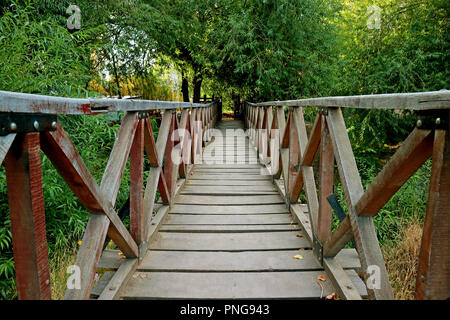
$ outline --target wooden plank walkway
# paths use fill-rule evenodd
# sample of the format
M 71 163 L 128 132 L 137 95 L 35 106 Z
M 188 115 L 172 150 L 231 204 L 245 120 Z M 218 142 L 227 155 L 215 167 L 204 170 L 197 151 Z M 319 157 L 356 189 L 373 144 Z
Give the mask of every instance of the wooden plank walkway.
M 337 291 L 326 275 L 325 281 L 318 281 L 317 276 L 326 274 L 312 253 L 311 244 L 300 226 L 294 221 L 270 176 L 261 174 L 263 166 L 258 163 L 256 150 L 246 137 L 242 138 L 238 132 L 236 139 L 241 139 L 238 148 L 233 137 L 225 139 L 216 139 L 204 150 L 203 159 L 206 163 L 196 165 L 186 180 L 168 213 L 162 219 L 145 256 L 136 267 L 131 263 L 124 267 L 125 262 L 114 249 L 104 251 L 99 267 L 103 274 L 91 293 L 91 298 L 112 297 L 107 292 L 121 290 L 115 298 L 128 299 L 319 299 Z M 355 249 L 344 249 L 336 256 L 362 297 L 368 296 L 365 287 L 357 273 L 360 263 Z M 234 120 L 218 122 L 217 128 L 224 133 L 228 129 L 243 129 L 243 122 Z M 134 270 L 128 275 L 120 275 L 121 270 Z M 232 164 L 222 161 L 233 159 Z M 123 279 L 117 286 L 117 279 Z M 242 140 L 247 148 L 242 148 Z M 295 259 L 298 254 L 302 259 Z

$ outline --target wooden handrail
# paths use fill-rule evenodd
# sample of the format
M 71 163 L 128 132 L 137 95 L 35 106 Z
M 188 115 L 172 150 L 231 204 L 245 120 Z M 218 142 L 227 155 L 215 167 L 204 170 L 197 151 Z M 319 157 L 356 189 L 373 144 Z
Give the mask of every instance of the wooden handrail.
M 245 124 L 258 150 L 269 149 L 270 157 L 259 151 L 259 157 L 267 166 L 276 181 L 277 186 L 285 186 L 281 190 L 291 211 L 305 230 L 310 230 L 314 253 L 327 272 L 339 273 L 340 279 L 334 274 L 329 274 L 342 297 L 355 298 L 354 290 L 348 288 L 348 279 L 341 279 L 345 274 L 334 256 L 354 237 L 367 287 L 369 297 L 375 299 L 394 299 L 373 221 L 373 217 L 433 153 L 432 176 L 417 276 L 416 299 L 447 299 L 450 288 L 449 273 L 442 271 L 450 265 L 448 245 L 450 206 L 450 152 L 449 129 L 450 105 L 450 90 L 434 92 L 391 94 L 345 97 L 335 97 L 256 103 L 245 102 Z M 414 130 L 368 188 L 364 191 L 340 107 L 380 109 L 410 109 L 425 117 L 426 126 L 419 120 Z M 341 181 L 348 210 L 348 214 L 335 231 L 331 231 L 332 209 L 326 198 L 333 192 L 334 163 L 336 163 Z M 316 106 L 320 109 L 308 138 L 303 116 L 304 106 Z M 317 153 L 320 157 L 319 174 L 320 180 L 318 198 L 312 164 Z M 297 205 L 302 189 L 306 194 L 309 218 L 306 224 L 302 209 Z M 258 138 L 266 133 L 264 128 L 271 128 L 269 141 Z M 290 108 L 285 119 L 285 107 Z
M 44 152 L 80 201 L 91 214 L 77 256 L 76 265 L 80 268 L 81 282 L 80 288 L 67 289 L 64 299 L 89 299 L 97 267 L 107 234 L 130 261 L 140 259 L 148 247 L 154 206 L 157 190 L 161 195 L 161 204 L 170 206 L 176 194 L 178 179 L 186 177 L 195 160 L 201 155 L 201 150 L 210 137 L 208 129 L 213 128 L 219 116 L 218 103 L 200 104 L 136 100 L 100 99 L 71 99 L 0 91 L 0 118 L 15 115 L 31 122 L 35 114 L 87 114 L 126 111 L 100 185 L 95 181 L 71 140 L 59 122 L 55 121 L 51 124 L 52 129 L 36 127 L 36 132 L 30 132 L 29 126 L 11 126 L 11 133 L 0 137 L 0 164 L 5 160 L 14 256 L 19 299 L 51 299 L 50 282 L 43 201 L 40 149 Z M 130 158 L 130 230 L 125 227 L 114 208 L 116 198 L 128 158 Z M 156 143 L 149 120 L 151 110 L 153 114 L 162 110 L 162 119 Z M 151 165 L 144 192 L 144 149 Z M 174 155 L 182 156 L 182 163 L 176 163 L 172 161 Z M 20 221 L 26 221 L 26 229 Z
M 410 93 L 378 94 L 369 95 L 349 96 L 326 97 L 305 99 L 280 101 L 275 101 L 256 103 L 246 102 L 247 106 L 260 107 L 274 106 L 293 107 L 334 107 L 351 108 L 374 109 L 394 109 L 425 110 L 450 109 L 450 90 L 441 90 L 441 91 Z
M 216 102 L 205 104 L 185 102 L 162 101 L 123 99 L 116 99 L 106 98 L 102 99 L 96 98 L 83 99 L 77 98 L 68 98 L 3 91 L 0 91 L 0 112 L 31 113 L 58 114 L 99 114 L 112 112 L 125 111 L 131 112 L 136 111 L 145 112 L 143 111 L 174 109 L 207 108 L 216 104 Z

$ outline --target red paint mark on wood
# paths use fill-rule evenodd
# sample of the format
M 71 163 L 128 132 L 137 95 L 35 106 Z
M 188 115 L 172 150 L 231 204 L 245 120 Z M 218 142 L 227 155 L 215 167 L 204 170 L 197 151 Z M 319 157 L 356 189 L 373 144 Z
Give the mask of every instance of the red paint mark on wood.
M 90 104 L 82 104 L 80 107 L 80 111 L 81 111 L 85 114 L 90 114 L 91 112 L 91 108 Z
M 45 218 L 42 183 L 41 161 L 39 137 L 39 133 L 24 134 L 18 135 L 5 160 L 9 205 L 10 211 L 14 258 L 19 299 L 23 300 L 36 299 L 51 299 L 50 278 L 46 235 Z

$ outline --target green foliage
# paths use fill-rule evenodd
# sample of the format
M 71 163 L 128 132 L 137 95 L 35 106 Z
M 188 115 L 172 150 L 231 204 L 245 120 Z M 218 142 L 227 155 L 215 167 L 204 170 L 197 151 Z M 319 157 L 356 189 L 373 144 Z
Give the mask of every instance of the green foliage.
M 73 95 L 83 91 L 86 84 L 91 77 L 89 73 L 89 55 L 86 56 L 86 41 L 87 33 L 70 34 L 65 27 L 52 18 L 42 19 L 36 19 L 35 9 L 31 2 L 24 7 L 18 6 L 13 2 L 11 10 L 6 11 L 0 19 L 0 89 L 19 92 L 36 93 L 46 92 L 50 94 Z

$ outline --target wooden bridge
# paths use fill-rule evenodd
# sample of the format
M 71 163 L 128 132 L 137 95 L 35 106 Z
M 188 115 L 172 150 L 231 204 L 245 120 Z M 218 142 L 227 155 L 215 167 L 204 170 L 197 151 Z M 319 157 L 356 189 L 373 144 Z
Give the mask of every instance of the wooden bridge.
M 243 120 L 221 121 L 218 103 L 202 104 L 133 100 L 95 99 L 73 99 L 14 93 L 0 91 L 0 163 L 5 162 L 17 287 L 20 299 L 51 299 L 51 288 L 46 238 L 40 151 L 44 152 L 90 214 L 65 299 L 318 299 L 334 294 L 343 299 L 393 299 L 393 294 L 372 219 L 408 179 L 428 158 L 432 157 L 432 172 L 416 284 L 416 299 L 446 299 L 450 297 L 449 249 L 450 185 L 449 113 L 450 107 L 450 91 L 419 93 L 322 98 L 245 104 Z M 418 118 L 415 128 L 368 188 L 363 189 L 342 113 L 345 107 L 356 108 L 413 110 Z M 66 114 L 99 114 L 121 111 L 125 113 L 100 185 L 95 181 L 56 116 Z M 116 212 L 115 203 L 128 158 L 130 166 L 130 228 L 125 227 Z M 348 210 L 347 216 L 333 199 L 335 163 L 340 177 Z M 304 119 L 303 109 L 318 106 L 317 118 L 309 131 Z M 160 123 L 156 141 L 150 123 L 150 117 L 156 117 Z M 103 250 L 107 236 L 116 244 L 118 250 Z M 147 183 L 144 187 L 144 155 L 150 162 Z M 342 219 L 336 230 L 331 229 L 334 210 Z M 356 249 L 344 248 L 353 239 Z M 315 157 L 320 159 L 317 166 L 313 164 Z

